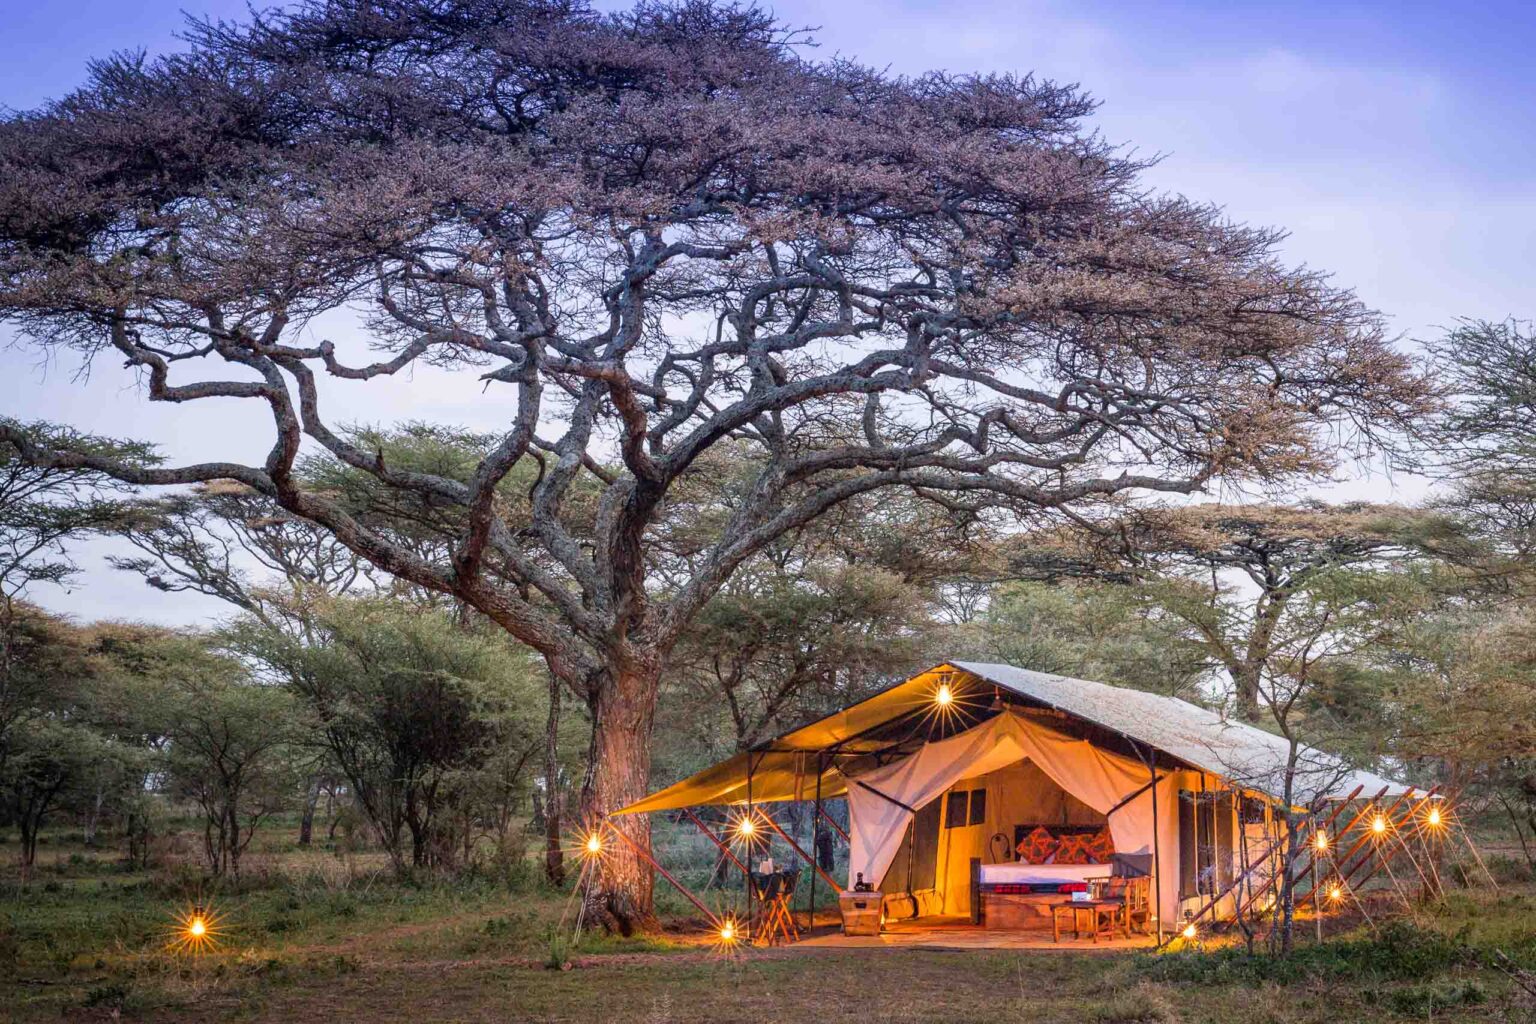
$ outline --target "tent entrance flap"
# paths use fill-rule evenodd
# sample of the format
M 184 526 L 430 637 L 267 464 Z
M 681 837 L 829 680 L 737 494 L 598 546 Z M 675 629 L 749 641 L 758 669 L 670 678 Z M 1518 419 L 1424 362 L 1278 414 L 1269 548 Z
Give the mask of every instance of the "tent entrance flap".
M 904 759 L 856 776 L 847 790 L 851 825 L 849 879 L 862 873 L 866 880 L 884 878 L 900 851 L 913 813 L 905 807 L 925 807 L 964 778 L 988 774 L 1028 758 L 1060 788 L 1100 814 L 1106 814 L 1115 850 L 1130 855 L 1151 855 L 1156 851 L 1164 865 L 1176 864 L 1178 847 L 1176 788 L 1168 784 L 1149 788 L 1150 772 L 1145 764 L 1100 749 L 1088 741 L 1062 733 L 1010 709 L 960 734 L 928 744 Z M 1177 915 L 1178 881 L 1176 873 L 1164 871 L 1158 881 L 1160 915 L 1165 921 Z M 1160 804 L 1154 829 L 1153 796 Z

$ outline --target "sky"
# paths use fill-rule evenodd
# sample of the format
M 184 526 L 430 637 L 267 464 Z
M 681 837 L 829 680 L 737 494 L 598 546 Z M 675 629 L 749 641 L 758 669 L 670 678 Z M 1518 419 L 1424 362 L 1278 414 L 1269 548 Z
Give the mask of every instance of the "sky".
M 1506 0 L 1478 3 L 1185 2 L 1006 2 L 1002 0 L 841 0 L 835 4 L 788 0 L 766 5 L 791 24 L 813 27 L 819 55 L 848 57 L 895 72 L 1023 72 L 1080 85 L 1103 103 L 1093 122 L 1106 138 L 1162 160 L 1145 175 L 1150 186 L 1221 205 L 1232 219 L 1289 230 L 1282 252 L 1291 262 L 1329 271 L 1387 317 L 1405 345 L 1435 336 L 1458 318 L 1536 318 L 1536 63 L 1529 56 L 1536 34 L 1536 5 Z M 270 442 L 270 422 L 233 400 L 182 407 L 148 403 L 141 389 L 110 358 L 90 367 L 40 363 L 36 352 L 17 348 L 0 325 L 0 415 L 67 422 L 82 429 L 155 441 L 172 460 L 259 455 Z M 72 0 L 70 4 L 0 1 L 0 106 L 27 110 L 80 84 L 88 61 L 118 49 L 176 49 L 183 13 L 239 18 L 246 4 L 221 0 Z M 40 603 L 84 617 L 129 616 L 170 623 L 206 620 L 225 612 L 206 598 L 162 594 L 104 566 L 100 544 L 78 551 L 86 571 L 72 591 L 35 593 Z M 504 410 L 425 371 L 411 379 L 361 385 L 339 396 L 345 418 L 381 422 L 412 417 L 490 427 Z M 1319 486 L 1322 495 L 1410 501 L 1425 493 L 1423 481 L 1376 473 Z

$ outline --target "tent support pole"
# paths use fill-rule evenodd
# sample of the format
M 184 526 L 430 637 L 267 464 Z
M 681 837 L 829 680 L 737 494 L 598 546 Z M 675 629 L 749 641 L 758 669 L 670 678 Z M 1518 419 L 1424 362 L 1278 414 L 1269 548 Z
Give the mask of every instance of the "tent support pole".
M 1379 868 L 1380 850 L 1367 849 L 1362 856 L 1350 863 L 1357 853 L 1370 842 L 1372 833 L 1367 828 L 1344 856 L 1335 859 L 1335 863 L 1340 874 L 1341 884 L 1348 887 L 1356 874 L 1373 860 L 1378 860 L 1378 866 L 1370 871 L 1360 880 L 1360 885 L 1371 878 Z M 1394 829 L 1396 825 L 1395 815 L 1398 807 L 1412 796 L 1414 790 L 1410 788 L 1382 813 Z M 1357 813 L 1345 830 L 1352 827 L 1371 810 L 1386 792 L 1382 791 L 1371 803 Z M 1316 893 L 1315 889 L 1296 900 L 1298 908 L 1315 899 Z M 1438 786 L 1431 789 L 1423 799 L 1431 798 L 1438 790 Z M 1412 805 L 1408 814 L 1412 815 Z
M 720 840 L 708 826 L 697 817 L 691 808 L 682 808 L 683 812 L 708 839 L 727 857 L 747 875 L 748 871 L 746 866 L 725 843 Z
M 825 874 L 813 858 L 808 858 L 805 852 L 795 841 L 777 822 L 773 817 L 762 810 L 757 813 L 765 822 L 771 828 L 790 845 L 801 858 L 807 860 L 813 870 L 825 880 L 829 886 L 836 886 L 835 882 L 829 875 Z
M 1256 891 L 1250 891 L 1246 902 L 1238 911 L 1239 915 L 1246 912 L 1274 886 L 1277 875 L 1273 870 L 1265 881 Z M 1331 827 L 1346 806 L 1357 798 L 1364 785 L 1357 787 L 1341 801 L 1336 802 L 1334 809 L 1322 826 L 1325 833 Z M 1266 860 L 1276 856 L 1278 852 L 1278 840 L 1272 838 L 1264 856 Z M 1358 818 L 1358 813 L 1345 828 L 1346 832 Z M 1377 800 L 1387 791 L 1383 789 L 1377 796 Z M 1318 831 L 1314 826 L 1313 833 Z
M 748 868 L 745 873 L 747 942 L 750 947 L 756 939 L 753 932 L 754 912 L 754 884 L 750 869 L 753 852 L 749 838 L 745 848 Z M 753 753 L 749 751 L 748 756 L 746 791 L 747 820 L 752 820 L 755 816 L 752 800 L 752 786 L 756 763 Z
M 1375 860 L 1376 864 L 1356 885 L 1363 885 L 1380 870 L 1383 861 L 1390 853 L 1385 854 L 1378 848 L 1369 850 L 1345 871 L 1344 864 L 1360 847 L 1370 841 L 1371 832 L 1367 831 L 1357 842 L 1348 855 L 1337 862 L 1341 875 L 1341 884 L 1348 887 L 1356 874 L 1365 866 Z M 1404 800 L 1409 798 L 1414 790 L 1410 789 L 1397 800 L 1384 813 L 1388 820 L 1390 829 L 1395 830 L 1411 821 L 1415 808 L 1410 805 L 1401 824 L 1397 820 L 1394 813 Z M 1316 899 L 1316 890 L 1298 900 L 1298 906 Z M 1440 787 L 1436 786 L 1427 792 L 1420 802 L 1433 798 Z M 1367 813 L 1363 809 L 1357 819 Z
M 850 841 L 849 836 L 824 807 L 820 807 L 819 812 L 821 816 L 841 837 L 845 843 Z
M 1163 926 L 1161 898 L 1160 835 L 1157 786 L 1158 778 L 1155 759 L 1142 752 L 1141 746 L 1137 744 L 1133 746 L 1149 770 L 1150 781 L 1148 785 L 1152 803 L 1153 849 L 1152 854 L 1153 872 L 1151 908 L 1155 912 L 1156 922 L 1156 950 L 1163 946 Z
M 822 810 L 822 777 L 824 770 L 822 754 L 817 754 L 817 776 L 812 827 L 812 857 L 811 864 L 814 870 L 810 879 L 809 916 L 807 927 L 807 933 L 814 927 L 816 910 L 816 890 L 820 867 L 818 860 Z
M 906 892 L 912 902 L 914 920 L 917 916 L 917 906 L 913 889 L 913 876 L 915 864 L 915 845 L 917 816 L 914 811 L 908 826 L 909 845 L 908 849 L 906 875 Z
M 625 834 L 622 830 L 605 820 L 604 823 L 610 832 L 618 836 L 631 850 L 654 868 L 698 909 L 703 913 L 713 926 L 718 927 L 720 923 L 713 913 L 692 893 L 635 841 Z

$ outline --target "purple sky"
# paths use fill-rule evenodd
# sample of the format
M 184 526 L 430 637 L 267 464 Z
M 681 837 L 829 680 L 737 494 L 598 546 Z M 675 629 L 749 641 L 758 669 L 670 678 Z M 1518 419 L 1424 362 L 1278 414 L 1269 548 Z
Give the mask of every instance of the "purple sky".
M 817 26 L 822 55 L 839 53 L 899 72 L 1032 70 L 1045 77 L 1078 82 L 1104 102 L 1095 123 L 1107 137 L 1166 157 L 1149 175 L 1151 185 L 1224 205 L 1234 219 L 1290 229 L 1285 251 L 1291 260 L 1328 270 L 1385 313 L 1405 339 L 1430 337 L 1457 317 L 1536 316 L 1536 68 L 1528 49 L 1536 34 L 1536 6 L 1512 2 L 1460 3 L 1009 3 L 1002 0 L 844 0 L 836 5 L 797 0 L 769 5 L 792 23 Z M 262 452 L 271 432 L 258 413 L 232 402 L 193 408 L 152 407 L 112 360 L 103 360 L 82 383 L 73 364 L 40 367 L 33 352 L 0 348 L 0 413 L 158 441 L 174 459 Z M 119 48 L 174 48 L 182 10 L 239 17 L 246 5 L 219 0 L 76 0 L 68 5 L 0 0 L 0 105 L 26 109 L 79 83 L 87 60 Z M 208 618 L 223 610 L 199 599 L 161 595 L 100 565 L 100 551 L 92 546 L 81 553 L 89 572 L 75 593 L 37 593 L 43 603 L 84 616 L 123 615 L 170 621 Z M 445 418 L 488 428 L 502 411 L 428 373 L 411 380 L 361 386 L 343 397 L 352 419 Z M 1328 494 L 1405 500 L 1423 493 L 1421 482 L 1377 478 L 1328 486 Z

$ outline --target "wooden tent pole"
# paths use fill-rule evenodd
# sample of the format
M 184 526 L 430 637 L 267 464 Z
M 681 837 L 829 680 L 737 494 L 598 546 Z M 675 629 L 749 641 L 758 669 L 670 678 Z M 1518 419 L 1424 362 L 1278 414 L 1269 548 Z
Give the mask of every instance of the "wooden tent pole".
M 1348 889 L 1351 881 L 1361 868 L 1372 860 L 1372 850 L 1352 864 L 1348 863 L 1370 840 L 1371 834 L 1368 830 L 1352 844 L 1346 855 L 1334 859 L 1340 874 L 1340 883 Z M 1410 798 L 1413 792 L 1411 787 L 1388 807 L 1382 814 L 1395 826 L 1394 814 L 1403 801 Z M 1355 815 L 1346 831 L 1367 814 L 1374 805 L 1374 801 Z M 1298 901 L 1298 907 L 1310 900 L 1315 901 L 1316 889 Z M 1376 873 L 1372 870 L 1361 879 L 1362 884 Z M 1426 794 L 1425 799 L 1432 797 L 1439 787 L 1437 786 Z
M 763 811 L 758 811 L 759 816 L 781 837 L 790 845 L 801 858 L 807 860 L 815 872 L 819 875 L 831 886 L 836 887 L 836 882 L 820 868 L 813 858 L 808 858 L 805 852 L 772 817 Z
M 1354 828 L 1373 808 L 1390 818 L 1408 794 L 1403 794 L 1383 812 L 1379 810 L 1378 804 L 1387 791 L 1383 789 L 1364 807 L 1359 810 L 1341 832 L 1343 834 Z M 1370 836 L 1368 831 L 1356 839 L 1342 856 L 1336 856 L 1335 863 L 1341 872 L 1349 865 L 1349 875 L 1341 875 L 1342 880 L 1347 881 L 1349 876 L 1359 869 L 1363 861 L 1350 865 L 1349 863 L 1369 840 Z
M 1277 876 L 1274 871 L 1256 891 L 1252 891 L 1238 913 L 1240 915 L 1246 912 L 1273 887 Z M 1336 802 L 1334 809 L 1322 826 L 1325 830 L 1331 827 L 1345 807 L 1356 798 L 1364 786 L 1358 784 L 1355 789 L 1341 801 Z M 1277 838 L 1271 837 L 1265 856 L 1266 861 L 1278 853 L 1279 842 Z M 1384 795 L 1387 789 L 1383 788 L 1377 795 L 1377 799 Z M 1256 865 L 1249 870 L 1256 870 Z M 1358 820 L 1358 813 L 1354 820 Z
M 682 808 L 683 812 L 714 845 L 747 875 L 748 869 L 729 847 L 716 836 L 711 829 L 695 815 L 691 808 Z
M 825 820 L 841 837 L 845 843 L 849 842 L 850 838 L 848 834 L 823 806 L 818 808 L 821 815 Z
M 816 887 L 820 869 L 818 859 L 822 809 L 822 777 L 824 769 L 822 755 L 817 753 L 817 775 L 812 826 L 812 856 L 811 865 L 815 870 L 810 878 L 809 915 L 807 933 L 814 927 L 816 910 Z
M 746 852 L 748 868 L 745 878 L 746 903 L 747 942 L 750 947 L 755 941 L 753 926 L 754 922 L 754 893 L 755 887 L 750 868 L 753 853 L 750 834 L 746 843 Z M 752 801 L 752 784 L 756 765 L 752 752 L 748 752 L 746 791 L 747 820 L 750 821 L 756 816 Z
M 703 903 L 637 843 L 616 826 L 605 820 L 604 825 L 628 845 L 630 849 L 647 862 L 654 868 L 706 916 L 713 926 L 719 927 L 719 921 L 708 907 Z
M 1140 744 L 1133 744 L 1133 748 L 1149 769 L 1150 782 L 1148 788 L 1150 792 L 1152 807 L 1153 846 L 1152 855 L 1152 897 L 1150 903 L 1150 911 L 1155 913 L 1157 922 L 1155 948 L 1161 949 L 1163 943 L 1163 926 L 1161 898 L 1160 839 L 1157 784 L 1158 777 L 1154 758 L 1149 758 L 1142 750 Z

